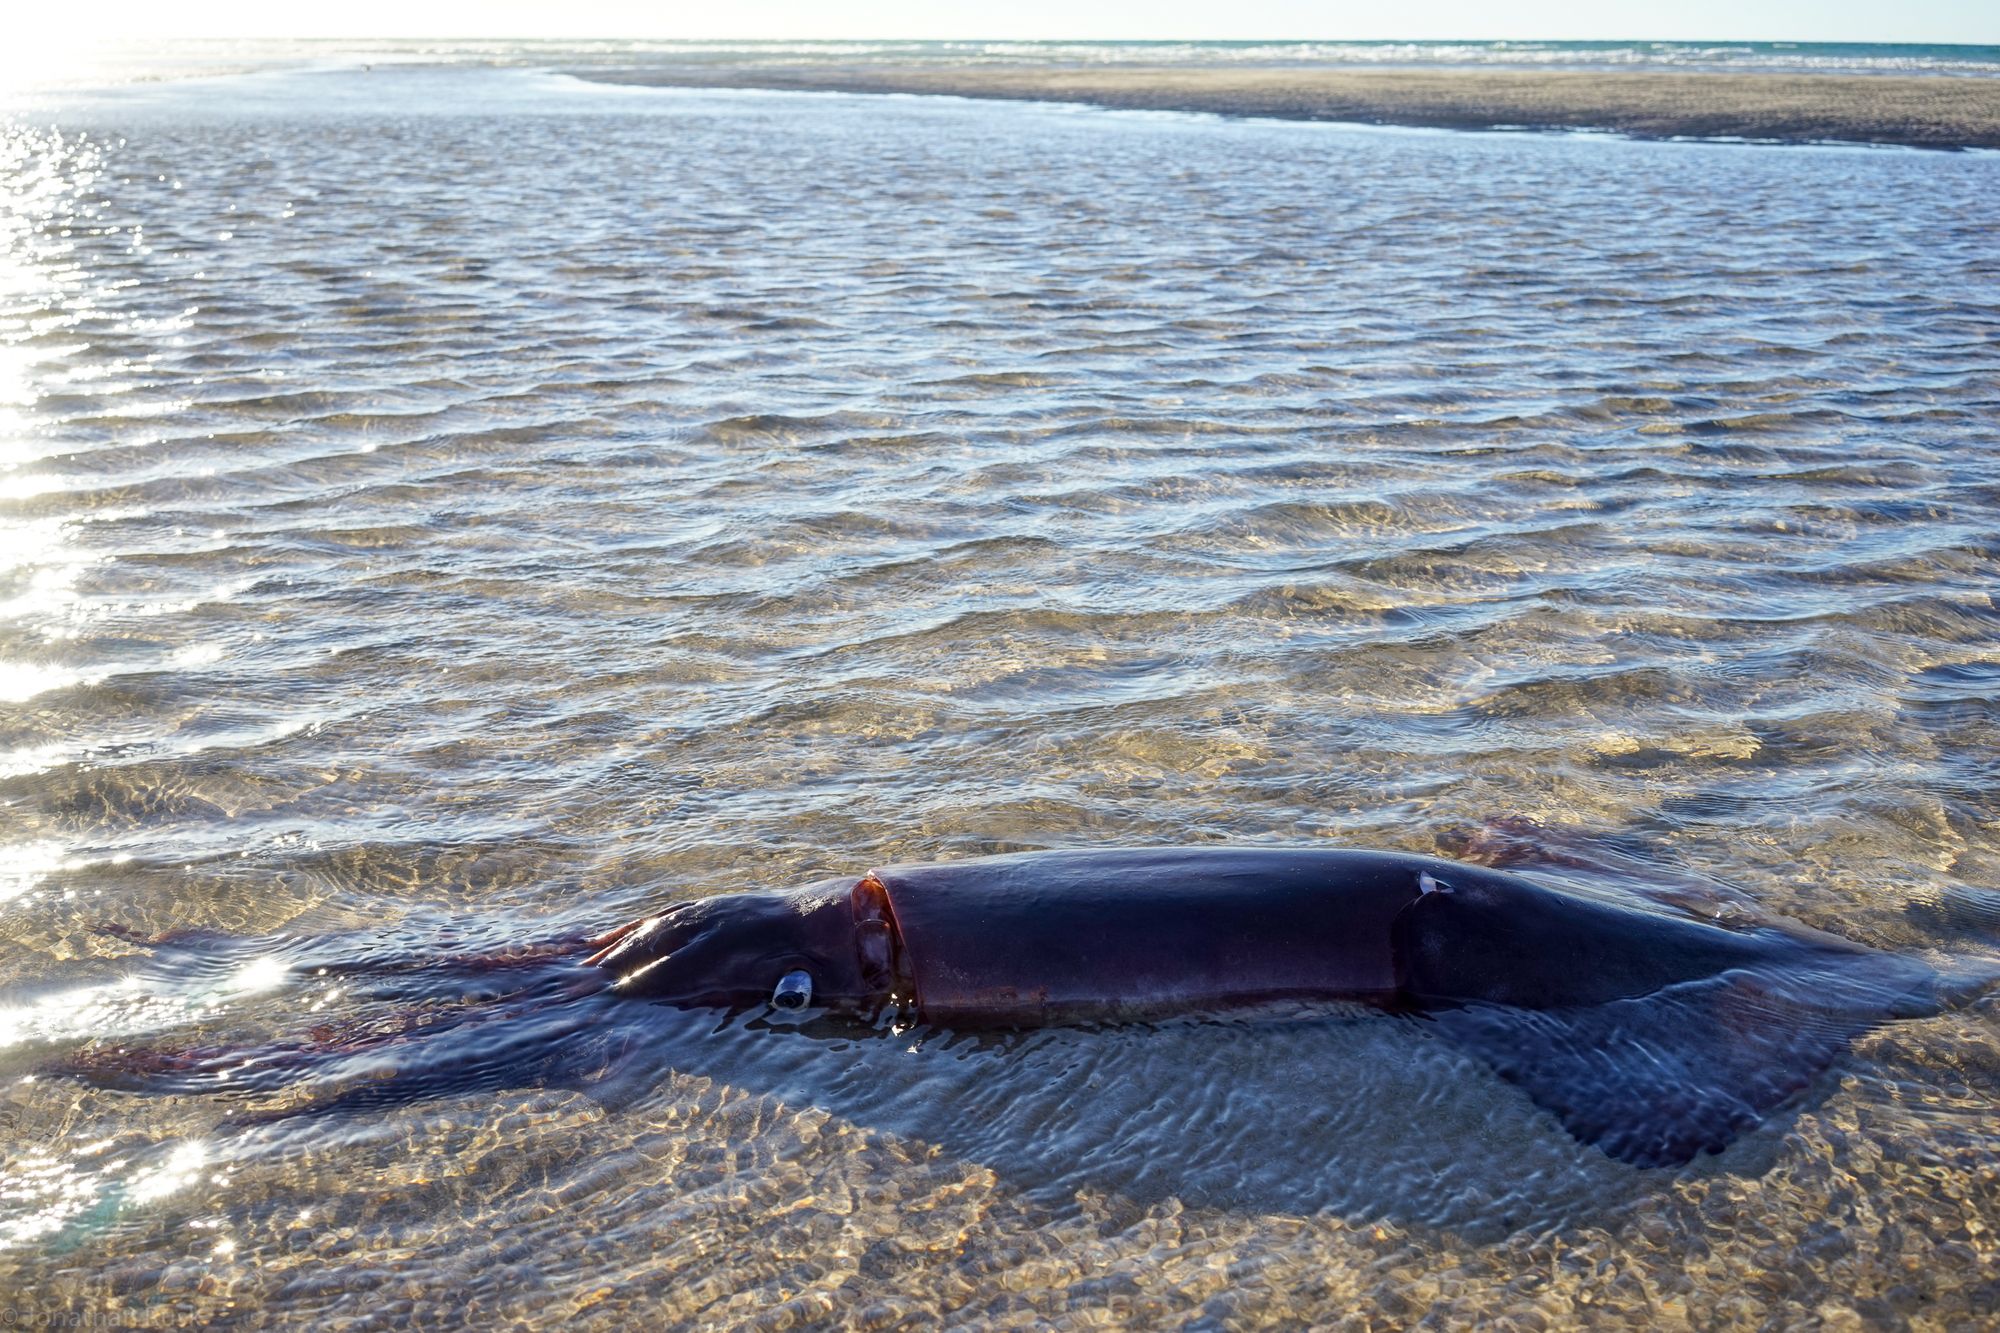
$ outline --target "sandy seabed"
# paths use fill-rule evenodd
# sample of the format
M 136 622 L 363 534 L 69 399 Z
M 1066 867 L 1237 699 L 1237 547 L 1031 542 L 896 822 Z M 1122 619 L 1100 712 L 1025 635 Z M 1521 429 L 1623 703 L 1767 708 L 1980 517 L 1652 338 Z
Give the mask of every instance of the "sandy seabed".
M 1401 1015 L 958 1036 L 789 1031 L 697 1013 L 509 1001 L 479 952 L 603 928 L 684 896 L 801 882 L 871 864 L 1056 846 L 1333 843 L 1496 859 L 1585 888 L 1581 859 L 1677 912 L 1779 914 L 1888 950 L 2000 968 L 2000 384 L 1999 158 L 1980 153 L 1773 149 L 1550 134 L 1393 133 L 948 98 L 635 93 L 529 69 L 394 61 L 66 95 L 11 130 L 0 234 L 0 414 L 19 465 L 0 493 L 0 865 L 0 1328 L 760 1329 L 1989 1330 L 2000 1301 L 2000 1029 L 1994 1001 L 1873 1031 L 1787 1110 L 1686 1171 L 1637 1171 L 1588 1149 L 1483 1062 Z

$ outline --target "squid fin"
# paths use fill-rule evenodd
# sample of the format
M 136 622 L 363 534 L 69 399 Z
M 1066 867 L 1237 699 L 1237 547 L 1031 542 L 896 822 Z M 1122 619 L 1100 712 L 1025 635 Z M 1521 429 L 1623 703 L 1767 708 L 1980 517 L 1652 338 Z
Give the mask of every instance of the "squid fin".
M 1538 1010 L 1480 1003 L 1434 1012 L 1433 1018 L 1450 1037 L 1479 1055 L 1555 1117 L 1574 1137 L 1620 1161 L 1645 1168 L 1682 1166 L 1703 1152 L 1719 1152 L 1803 1091 L 1847 1049 L 1853 1037 L 1887 1019 L 1936 1009 L 1927 997 L 1934 975 L 1917 963 L 1883 956 L 1879 968 L 1853 966 L 1864 960 L 1842 959 L 1840 967 L 1733 971 L 1668 987 L 1647 995 L 1586 1006 Z

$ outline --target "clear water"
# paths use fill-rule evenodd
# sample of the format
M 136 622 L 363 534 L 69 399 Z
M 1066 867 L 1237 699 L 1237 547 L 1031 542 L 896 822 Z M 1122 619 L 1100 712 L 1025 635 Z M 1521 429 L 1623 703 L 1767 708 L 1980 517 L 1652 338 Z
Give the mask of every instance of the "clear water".
M 1992 246 L 2000 157 L 1346 129 L 1012 104 L 606 88 L 530 70 L 376 65 L 48 95 L 9 125 L 0 303 L 0 1288 L 30 1313 L 89 1311 L 113 1325 L 200 1321 L 773 1325 L 1467 1323 L 1973 1325 L 1993 1310 L 2000 1044 L 1989 1005 L 1883 1028 L 1784 1116 L 1684 1172 L 1636 1172 L 1579 1146 L 1519 1093 L 1416 1023 L 1377 1015 L 981 1039 L 547 1005 L 463 959 L 612 924 L 666 899 L 913 860 L 1050 845 L 1312 841 L 1487 854 L 1500 842 L 1706 913 L 1775 913 L 1939 961 L 2000 950 L 2000 612 L 2000 265 Z M 341 1097 L 339 1113 L 256 1118 Z

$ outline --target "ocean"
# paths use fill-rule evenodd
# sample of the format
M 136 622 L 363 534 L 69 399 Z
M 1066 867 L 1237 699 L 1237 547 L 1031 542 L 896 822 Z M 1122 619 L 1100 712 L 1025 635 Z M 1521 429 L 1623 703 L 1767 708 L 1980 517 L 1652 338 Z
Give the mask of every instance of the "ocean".
M 596 66 L 626 69 L 654 64 L 792 68 L 889 64 L 956 66 L 1033 63 L 1097 66 L 1124 64 L 1623 70 L 1974 76 L 2000 76 L 2000 46 L 1965 44 L 1776 42 L 1575 41 L 1237 41 L 555 40 L 448 39 L 406 40 L 208 38 L 161 42 L 106 40 L 94 46 L 0 63 L 0 94 L 273 69 L 347 68 L 356 64 L 414 63 L 586 69 Z
M 984 1036 L 642 1009 L 607 1021 L 472 961 L 605 928 L 669 901 L 919 860 L 1049 847 L 1206 843 L 1346 845 L 1519 858 L 1524 874 L 1730 921 L 1778 916 L 1947 965 L 2000 959 L 2000 272 L 1995 155 L 1367 128 L 958 99 L 616 87 L 553 72 L 633 49 L 185 47 L 10 95 L 0 273 L 0 1287 L 16 1322 L 764 1327 L 1103 1326 L 1974 1326 L 1991 1315 L 2000 1206 L 2000 1029 L 1977 1003 L 1871 1032 L 1787 1111 L 1684 1170 L 1635 1170 L 1604 1157 L 1415 1017 L 1362 1013 Z M 1994 71 L 1991 47 L 1342 46 L 1342 59 Z

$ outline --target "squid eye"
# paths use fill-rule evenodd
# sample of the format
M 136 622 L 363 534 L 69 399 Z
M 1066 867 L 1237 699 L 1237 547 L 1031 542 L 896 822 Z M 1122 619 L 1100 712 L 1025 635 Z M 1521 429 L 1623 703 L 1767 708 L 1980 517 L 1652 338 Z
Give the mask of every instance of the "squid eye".
M 771 1003 L 780 1010 L 794 1011 L 803 1009 L 811 1003 L 813 987 L 812 976 L 801 968 L 788 973 L 779 980 L 773 992 Z

